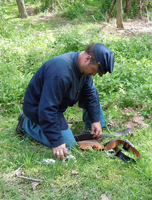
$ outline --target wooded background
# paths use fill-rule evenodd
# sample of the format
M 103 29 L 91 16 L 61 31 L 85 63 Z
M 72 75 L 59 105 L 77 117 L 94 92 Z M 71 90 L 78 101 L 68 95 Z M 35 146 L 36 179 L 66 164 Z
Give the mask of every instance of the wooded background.
M 68 8 L 70 12 L 67 12 L 70 18 L 74 15 L 80 14 L 83 10 L 85 6 L 85 4 L 89 4 L 94 5 L 98 3 L 99 7 L 97 11 L 99 20 L 103 20 L 101 16 L 104 16 L 104 19 L 109 23 L 110 19 L 113 15 L 116 19 L 117 28 L 123 28 L 123 17 L 136 18 L 141 19 L 145 18 L 149 23 L 149 16 L 148 9 L 150 9 L 151 11 L 152 5 L 152 1 L 150 0 L 112 0 L 114 1 L 108 0 L 91 0 L 93 1 L 85 0 L 39 0 L 41 1 L 33 0 L 16 0 L 18 7 L 19 13 L 19 17 L 22 18 L 26 18 L 28 15 L 26 9 L 26 3 L 34 3 L 42 1 L 41 2 L 41 7 L 42 11 L 47 10 L 51 12 L 57 8 L 57 7 L 64 12 Z M 93 16 L 96 21 L 97 19 Z M 11 2 L 11 0 L 6 1 Z M 6 0 L 2 0 L 3 2 Z

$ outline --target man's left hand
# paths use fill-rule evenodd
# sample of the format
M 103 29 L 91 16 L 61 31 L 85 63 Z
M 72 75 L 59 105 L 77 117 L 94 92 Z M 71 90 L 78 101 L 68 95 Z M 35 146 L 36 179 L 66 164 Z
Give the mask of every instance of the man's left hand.
M 91 134 L 94 134 L 93 138 L 98 137 L 102 135 L 102 129 L 100 123 L 101 122 L 94 122 L 92 125 L 92 130 Z

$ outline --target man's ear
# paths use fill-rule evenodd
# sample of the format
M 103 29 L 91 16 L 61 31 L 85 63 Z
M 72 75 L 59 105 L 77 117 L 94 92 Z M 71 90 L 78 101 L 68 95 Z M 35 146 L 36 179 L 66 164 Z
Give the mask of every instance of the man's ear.
M 85 61 L 90 63 L 91 59 L 91 55 L 86 55 L 85 60 Z

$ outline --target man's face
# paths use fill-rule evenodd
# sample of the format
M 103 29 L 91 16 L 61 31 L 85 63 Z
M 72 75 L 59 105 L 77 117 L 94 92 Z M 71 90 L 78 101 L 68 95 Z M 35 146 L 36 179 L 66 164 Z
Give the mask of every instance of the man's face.
M 90 75 L 95 76 L 98 72 L 98 64 L 92 64 L 90 63 L 84 67 L 84 69 L 83 73 L 86 75 Z

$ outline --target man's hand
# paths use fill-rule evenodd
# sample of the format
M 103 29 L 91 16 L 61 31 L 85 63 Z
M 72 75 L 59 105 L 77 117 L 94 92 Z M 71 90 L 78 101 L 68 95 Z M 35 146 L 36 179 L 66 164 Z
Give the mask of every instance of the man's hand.
M 102 135 L 102 129 L 100 123 L 101 122 L 94 122 L 92 125 L 92 130 L 91 134 L 94 134 L 93 138 L 98 137 Z
M 53 148 L 53 153 L 55 157 L 63 159 L 64 157 L 68 157 L 67 156 L 66 144 L 65 143 L 61 145 Z

